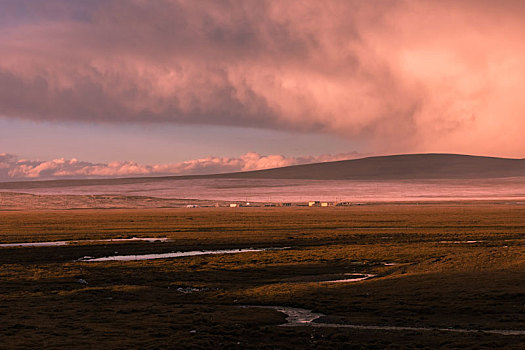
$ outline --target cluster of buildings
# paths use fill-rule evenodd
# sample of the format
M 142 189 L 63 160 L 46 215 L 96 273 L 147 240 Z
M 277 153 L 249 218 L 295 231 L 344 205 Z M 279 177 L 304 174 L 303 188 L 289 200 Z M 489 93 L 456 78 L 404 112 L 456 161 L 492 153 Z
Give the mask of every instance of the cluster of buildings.
M 308 204 L 309 207 L 321 207 L 340 206 L 349 206 L 353 204 L 350 202 L 341 202 L 343 201 L 337 202 L 333 202 L 313 201 L 309 201 Z
M 362 203 L 356 203 L 341 201 L 333 202 L 335 201 L 311 201 L 307 202 L 294 203 L 290 202 L 279 202 L 261 203 L 239 202 L 235 202 L 224 204 L 215 204 L 216 207 L 228 207 L 232 208 L 247 207 L 290 207 L 294 206 L 307 207 L 322 207 L 343 206 L 362 205 Z M 188 204 L 185 208 L 197 208 L 201 206 L 194 204 Z
M 248 202 L 246 203 L 242 203 L 238 202 L 229 204 L 229 207 L 233 208 L 242 207 L 258 207 L 262 206 L 267 207 L 286 207 L 297 206 L 320 207 L 344 206 L 353 205 L 353 203 L 340 201 L 336 202 L 328 201 L 308 201 L 310 202 L 303 203 L 281 202 L 276 203 L 252 204 Z M 354 203 L 355 205 L 359 203 Z

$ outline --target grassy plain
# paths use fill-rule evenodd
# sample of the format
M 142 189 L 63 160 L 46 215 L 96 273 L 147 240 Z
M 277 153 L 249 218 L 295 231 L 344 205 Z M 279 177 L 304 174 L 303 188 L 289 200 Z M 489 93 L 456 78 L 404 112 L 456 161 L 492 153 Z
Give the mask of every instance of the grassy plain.
M 525 330 L 525 204 L 473 203 L 387 204 L 324 208 L 216 208 L 127 210 L 0 211 L 0 243 L 141 237 L 168 237 L 172 241 L 160 243 L 130 242 L 81 243 L 67 246 L 28 248 L 0 248 L 0 348 L 80 348 L 84 349 L 171 348 L 369 348 L 373 349 L 396 348 L 523 348 L 525 337 L 472 332 L 358 330 L 345 328 L 282 327 L 286 316 L 271 309 L 238 307 L 242 305 L 273 305 L 301 307 L 328 315 L 322 320 L 330 323 L 444 328 Z M 291 247 L 283 250 L 126 262 L 78 262 L 81 257 L 235 248 L 249 247 Z M 351 283 L 322 283 L 317 278 L 351 273 L 375 274 L 373 279 Z

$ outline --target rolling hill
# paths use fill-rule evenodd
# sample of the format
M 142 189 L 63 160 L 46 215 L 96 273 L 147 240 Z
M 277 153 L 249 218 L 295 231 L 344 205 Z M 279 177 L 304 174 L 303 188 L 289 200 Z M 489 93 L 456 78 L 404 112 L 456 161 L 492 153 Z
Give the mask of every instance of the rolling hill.
M 29 189 L 27 188 L 103 185 L 131 184 L 182 179 L 223 179 L 227 178 L 236 179 L 294 179 L 317 180 L 371 180 L 375 181 L 388 180 L 457 179 L 473 179 L 494 178 L 525 177 L 525 159 L 515 159 L 452 154 L 409 154 L 403 155 L 379 156 L 348 160 L 300 165 L 253 171 L 219 174 L 183 176 L 141 177 L 131 178 L 54 180 L 38 181 L 0 182 L 0 189 Z
M 280 168 L 229 174 L 215 175 L 220 177 L 249 178 L 296 179 L 339 180 L 399 180 L 422 179 L 453 179 L 518 177 L 525 176 L 525 159 L 515 159 L 475 156 L 449 154 L 411 154 L 403 155 L 380 156 L 349 160 L 299 165 Z

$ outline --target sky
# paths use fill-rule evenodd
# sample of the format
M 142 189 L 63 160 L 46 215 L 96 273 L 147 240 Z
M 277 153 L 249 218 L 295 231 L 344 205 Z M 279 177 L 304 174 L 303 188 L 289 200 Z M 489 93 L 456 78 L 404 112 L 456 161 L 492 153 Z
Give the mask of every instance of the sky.
M 408 153 L 454 153 L 525 158 L 525 100 L 522 96 L 525 86 L 525 2 L 516 0 L 427 1 L 423 0 L 330 0 L 326 1 L 216 0 L 100 0 L 80 1 L 58 0 L 0 0 L 0 181 L 76 177 L 184 174 L 250 170 L 309 162 L 356 158 L 363 156 Z

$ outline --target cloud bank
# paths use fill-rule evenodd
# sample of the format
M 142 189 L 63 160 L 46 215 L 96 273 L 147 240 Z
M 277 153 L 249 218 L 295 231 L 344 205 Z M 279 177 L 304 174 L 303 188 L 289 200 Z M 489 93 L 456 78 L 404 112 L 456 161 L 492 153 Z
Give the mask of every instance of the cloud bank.
M 146 1 L 141 0 L 69 1 L 0 0 L 0 114 L 8 117 L 50 121 L 84 121 L 104 123 L 180 123 L 243 126 L 329 133 L 349 138 L 358 137 L 369 140 L 369 152 L 444 151 L 524 156 L 525 100 L 521 97 L 525 82 L 525 2 L 518 0 L 468 0 L 464 1 L 378 0 L 283 1 L 249 0 L 168 0 Z
M 169 164 L 144 165 L 131 161 L 117 161 L 106 164 L 96 164 L 75 159 L 68 160 L 63 158 L 46 161 L 23 160 L 14 155 L 6 153 L 0 153 L 0 181 L 28 179 L 90 178 L 99 177 L 121 177 L 167 175 L 191 175 L 221 173 L 256 170 L 280 167 L 299 164 L 332 161 L 356 158 L 358 154 L 352 153 L 332 155 L 328 154 L 318 156 L 296 157 L 285 157 L 281 155 L 268 155 L 264 156 L 257 153 L 250 152 L 238 157 L 210 157 Z

